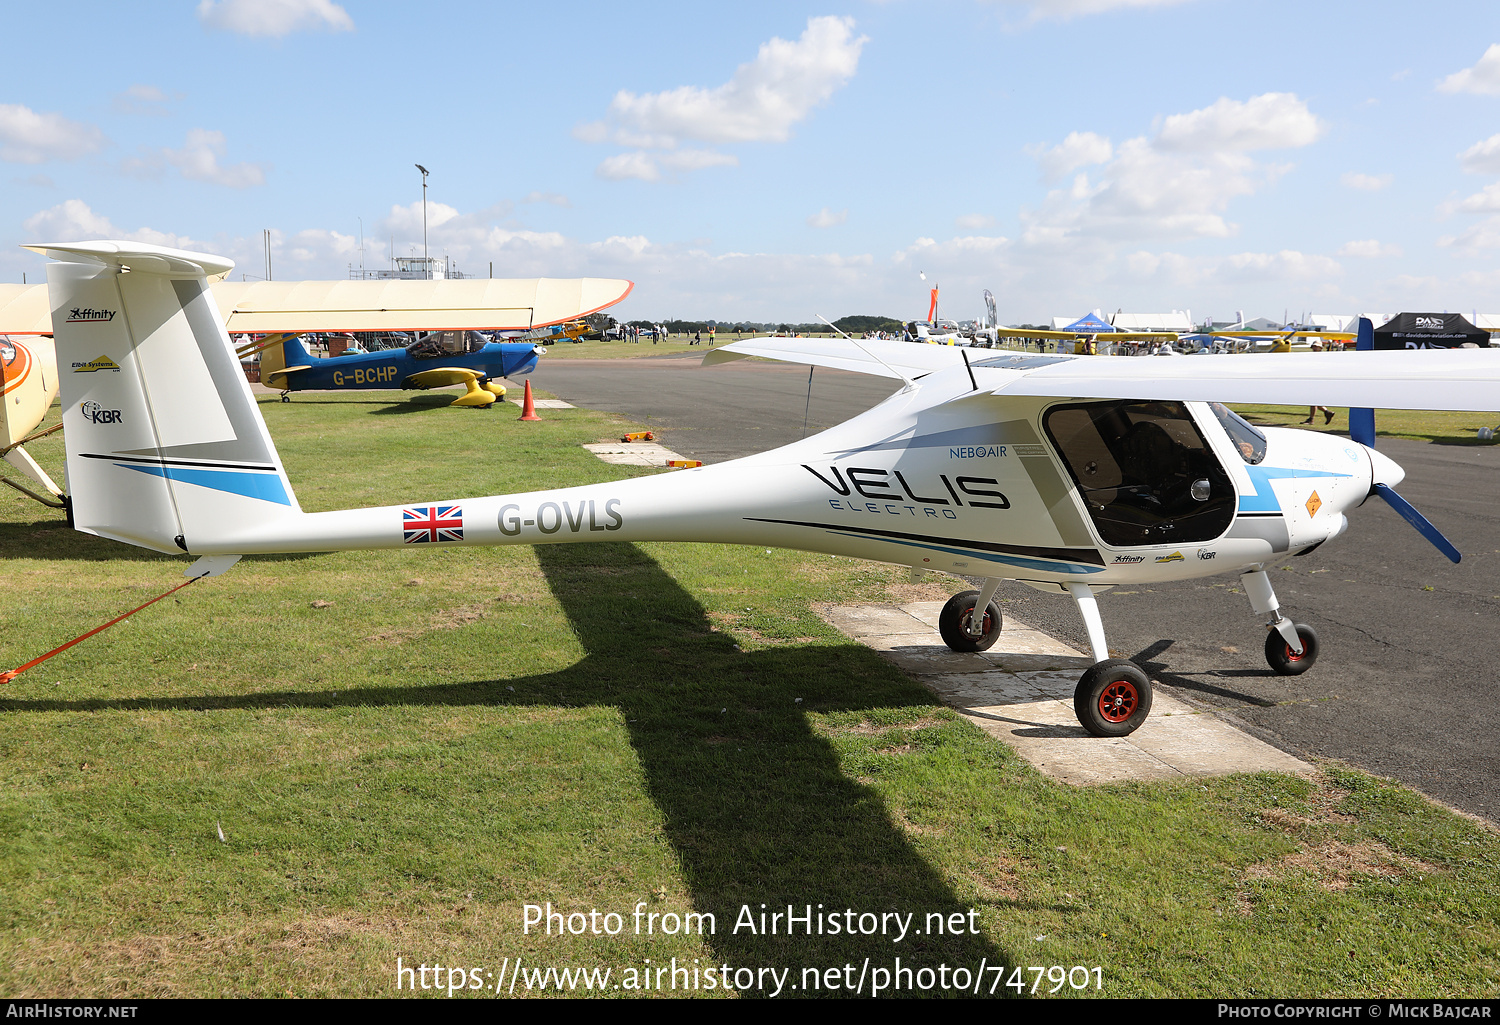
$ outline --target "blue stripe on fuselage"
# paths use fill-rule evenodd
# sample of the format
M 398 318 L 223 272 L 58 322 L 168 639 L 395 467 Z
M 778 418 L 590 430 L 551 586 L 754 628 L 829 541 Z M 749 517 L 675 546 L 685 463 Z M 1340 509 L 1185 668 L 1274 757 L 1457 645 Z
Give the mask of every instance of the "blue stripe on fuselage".
M 1246 465 L 1246 470 L 1255 489 L 1255 495 L 1240 495 L 1238 512 L 1242 513 L 1255 512 L 1281 512 L 1281 507 L 1270 481 L 1277 479 L 1310 478 L 1344 478 L 1351 475 L 1323 471 L 1303 470 L 1255 465 Z

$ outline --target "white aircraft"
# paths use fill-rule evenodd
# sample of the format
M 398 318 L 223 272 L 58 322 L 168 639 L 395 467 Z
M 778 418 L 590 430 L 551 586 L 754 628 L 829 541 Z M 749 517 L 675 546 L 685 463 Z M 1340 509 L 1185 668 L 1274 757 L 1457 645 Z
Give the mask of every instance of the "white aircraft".
M 1373 450 L 1373 417 L 1352 414 L 1361 442 L 1289 429 L 1256 430 L 1218 401 L 1482 410 L 1494 406 L 1500 354 L 1480 350 L 1243 356 L 1171 361 L 986 353 L 972 360 L 967 349 L 838 339 L 751 339 L 714 349 L 705 364 L 757 355 L 899 379 L 901 390 L 868 412 L 815 437 L 749 458 L 664 475 L 548 491 L 311 514 L 302 511 L 237 362 L 206 279 L 231 265 L 221 258 L 133 243 L 91 242 L 31 247 L 55 258 L 49 268 L 64 413 L 68 472 L 76 528 L 161 552 L 200 556 L 187 575 L 218 575 L 246 555 L 369 548 L 653 540 L 754 544 L 832 553 L 983 579 L 982 587 L 953 596 L 940 616 L 941 637 L 956 651 L 984 651 L 1001 632 L 995 587 L 1006 578 L 1073 597 L 1084 620 L 1095 663 L 1081 677 L 1074 700 L 1080 722 L 1093 735 L 1120 736 L 1138 729 L 1151 709 L 1151 681 L 1136 664 L 1110 656 L 1094 595 L 1110 587 L 1238 573 L 1253 610 L 1267 620 L 1267 660 L 1278 673 L 1301 674 L 1318 658 L 1316 635 L 1281 615 L 1264 565 L 1273 558 L 1310 551 L 1348 529 L 1347 513 L 1379 493 L 1456 561 L 1459 553 L 1390 489 L 1404 477 L 1400 466 Z M 99 312 L 85 321 L 61 315 L 74 307 Z

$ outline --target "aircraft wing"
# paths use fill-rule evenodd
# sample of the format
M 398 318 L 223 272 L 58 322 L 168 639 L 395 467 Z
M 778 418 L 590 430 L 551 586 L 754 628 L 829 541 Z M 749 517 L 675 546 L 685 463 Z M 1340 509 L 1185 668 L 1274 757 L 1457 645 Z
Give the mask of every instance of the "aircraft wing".
M 46 284 L 21 285 L 17 284 L 0 284 L 0 335 L 52 334 L 51 312 Z
M 709 366 L 749 357 L 757 357 L 779 361 L 831 368 L 902 380 L 904 376 L 915 378 L 962 363 L 964 349 L 959 347 L 861 339 L 761 337 L 729 343 L 715 348 L 705 355 L 702 365 Z
M 419 330 L 519 330 L 570 321 L 621 302 L 633 288 L 633 282 L 616 279 L 539 279 L 469 279 L 398 281 L 221 282 L 211 286 L 229 332 Z
M 463 384 L 478 380 L 483 374 L 476 370 L 458 367 L 444 367 L 423 370 L 408 376 L 402 383 L 406 386 L 421 389 L 439 388 Z
M 1487 411 L 1500 410 L 1500 351 L 1483 349 L 1430 350 L 1182 356 L 1174 357 L 1112 357 L 1052 358 L 1032 369 L 985 366 L 986 360 L 973 360 L 977 380 L 998 395 L 1226 402 L 1234 403 Z M 989 384 L 1003 373 L 1011 380 Z
M 1356 334 L 1350 332 L 1296 331 L 1234 331 L 1220 331 L 1204 332 L 1205 335 L 1215 337 L 1254 338 L 1262 339 L 1299 337 L 1330 340 L 1347 341 L 1355 340 Z
M 1156 339 L 1176 339 L 1180 337 L 1178 332 L 1066 331 L 1001 327 L 992 330 L 1000 337 L 1037 338 L 1072 340 L 1094 336 L 1111 341 L 1136 341 Z
M 210 286 L 230 333 L 416 330 L 524 330 L 573 320 L 621 302 L 631 291 L 634 283 L 618 279 L 540 279 L 463 279 L 403 281 L 323 281 L 215 282 Z M 0 285 L 0 334 L 52 334 L 51 313 L 46 284 L 14 285 Z

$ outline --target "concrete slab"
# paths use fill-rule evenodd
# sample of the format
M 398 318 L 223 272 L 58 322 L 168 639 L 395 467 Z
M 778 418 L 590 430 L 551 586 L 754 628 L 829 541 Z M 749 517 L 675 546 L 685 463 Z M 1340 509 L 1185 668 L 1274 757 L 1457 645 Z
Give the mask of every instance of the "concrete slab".
M 1095 738 L 1079 725 L 1073 709 L 1073 693 L 1080 675 L 1093 660 L 1041 631 L 1007 620 L 995 645 L 983 654 L 950 651 L 937 635 L 937 618 L 944 602 L 920 602 L 897 606 L 837 606 L 821 610 L 826 622 L 876 651 L 927 686 L 941 701 L 968 717 L 987 733 L 1008 744 L 1042 772 L 1072 785 L 1094 785 L 1130 780 L 1160 780 L 1261 771 L 1312 774 L 1314 767 L 1246 734 L 1211 713 L 1199 710 L 1156 688 L 1151 715 L 1143 726 L 1127 738 Z
M 610 443 L 584 444 L 584 448 L 592 452 L 602 460 L 608 463 L 661 468 L 666 466 L 668 461 L 685 459 L 679 454 L 654 442 L 633 442 L 629 443 L 614 442 Z
M 533 398 L 533 406 L 537 409 L 572 409 L 577 407 L 570 403 L 559 399 L 547 399 Z M 518 406 L 523 406 L 524 396 L 520 398 L 507 397 L 506 401 L 510 402 Z

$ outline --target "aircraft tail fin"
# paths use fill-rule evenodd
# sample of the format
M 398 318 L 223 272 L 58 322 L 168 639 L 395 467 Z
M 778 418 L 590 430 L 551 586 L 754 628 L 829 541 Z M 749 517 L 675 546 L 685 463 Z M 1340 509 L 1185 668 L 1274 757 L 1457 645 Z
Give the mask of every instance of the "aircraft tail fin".
M 77 529 L 163 552 L 191 552 L 243 532 L 262 531 L 277 519 L 302 514 L 234 352 L 208 284 L 208 276 L 225 274 L 234 264 L 219 257 L 139 243 L 99 241 L 28 247 L 53 258 L 48 274 L 74 520 Z

